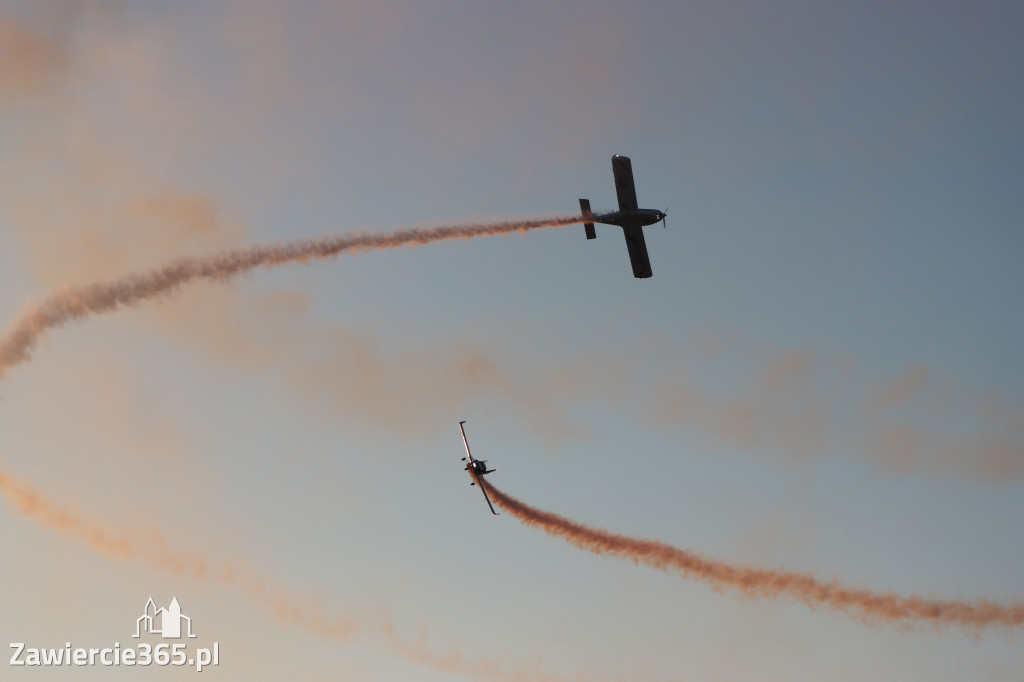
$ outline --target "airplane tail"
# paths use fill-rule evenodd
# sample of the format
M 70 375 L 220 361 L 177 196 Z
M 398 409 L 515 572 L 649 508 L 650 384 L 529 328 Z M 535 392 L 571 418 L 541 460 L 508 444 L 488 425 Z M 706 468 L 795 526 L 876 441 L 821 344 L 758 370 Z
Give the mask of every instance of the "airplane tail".
M 592 215 L 589 199 L 580 198 L 579 201 L 583 217 L 586 218 L 593 216 Z M 593 222 L 588 222 L 584 224 L 586 236 L 588 240 L 596 238 L 596 234 L 594 224 Z

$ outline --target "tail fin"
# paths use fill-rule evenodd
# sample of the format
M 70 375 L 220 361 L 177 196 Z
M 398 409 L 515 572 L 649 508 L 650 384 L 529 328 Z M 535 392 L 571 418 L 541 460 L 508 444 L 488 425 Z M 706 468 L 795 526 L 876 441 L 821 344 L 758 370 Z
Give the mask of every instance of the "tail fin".
M 592 214 L 589 200 L 581 198 L 579 201 L 583 217 L 587 218 L 592 216 Z M 596 238 L 594 223 L 588 222 L 584 224 L 586 236 L 588 240 Z

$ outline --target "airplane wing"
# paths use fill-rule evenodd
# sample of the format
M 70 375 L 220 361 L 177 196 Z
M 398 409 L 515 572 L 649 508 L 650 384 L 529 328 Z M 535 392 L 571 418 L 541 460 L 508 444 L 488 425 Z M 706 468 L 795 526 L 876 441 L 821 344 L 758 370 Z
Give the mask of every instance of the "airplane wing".
M 623 230 L 634 275 L 637 278 L 648 278 L 652 277 L 652 271 L 646 246 L 642 227 L 636 226 L 631 227 L 624 227 Z
M 483 475 L 477 475 L 473 469 L 473 465 L 475 461 L 472 457 L 468 444 L 464 429 L 464 425 L 465 421 L 460 421 L 460 429 L 466 452 L 469 463 L 466 468 L 469 471 L 474 483 L 478 485 L 484 496 L 493 515 L 498 515 L 494 508 L 492 503 L 486 490 L 486 486 Z
M 484 482 L 483 476 L 477 476 L 475 478 L 481 491 L 482 491 L 484 496 L 493 515 L 499 515 L 495 510 L 487 492 L 485 483 Z
M 472 465 L 473 460 L 465 433 L 463 424 L 464 425 L 465 421 L 459 421 L 460 429 L 464 443 L 465 448 L 467 455 L 468 460 Z
M 638 206 L 630 158 L 616 154 L 612 158 L 613 171 L 619 207 L 620 210 L 636 210 Z

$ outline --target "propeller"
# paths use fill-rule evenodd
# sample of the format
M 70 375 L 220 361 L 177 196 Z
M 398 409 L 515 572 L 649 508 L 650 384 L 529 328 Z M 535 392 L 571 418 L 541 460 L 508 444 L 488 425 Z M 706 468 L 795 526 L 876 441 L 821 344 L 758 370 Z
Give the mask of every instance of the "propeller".
M 663 220 L 662 218 L 663 225 L 663 229 L 667 229 L 667 224 L 666 220 L 667 216 L 668 208 L 667 206 L 666 209 L 662 212 Z

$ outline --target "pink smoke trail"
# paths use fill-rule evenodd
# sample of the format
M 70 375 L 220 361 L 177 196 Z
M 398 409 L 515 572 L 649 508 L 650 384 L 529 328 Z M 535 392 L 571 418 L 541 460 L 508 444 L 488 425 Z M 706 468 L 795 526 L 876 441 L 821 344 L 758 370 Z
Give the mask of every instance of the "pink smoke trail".
M 136 560 L 146 562 L 156 569 L 195 580 L 237 586 L 247 598 L 268 613 L 276 621 L 331 640 L 346 642 L 358 635 L 374 637 L 382 641 L 391 653 L 417 664 L 437 670 L 497 682 L 573 682 L 581 678 L 554 675 L 545 671 L 538 661 L 518 663 L 500 655 L 496 657 L 490 652 L 465 652 L 457 645 L 440 652 L 427 644 L 425 630 L 421 630 L 422 637 L 407 640 L 399 634 L 387 609 L 379 609 L 377 614 L 328 613 L 323 607 L 296 595 L 284 585 L 261 576 L 238 562 L 213 563 L 195 551 L 177 549 L 170 546 L 158 530 L 150 528 L 147 532 L 113 531 L 85 518 L 50 498 L 26 481 L 17 479 L 0 469 L 0 496 L 22 515 L 67 538 L 81 542 L 97 553 L 114 560 Z
M 1001 604 L 986 600 L 968 601 L 935 599 L 847 587 L 835 581 L 824 582 L 809 574 L 786 570 L 732 565 L 657 541 L 627 536 L 584 525 L 553 513 L 534 508 L 487 483 L 493 500 L 524 524 L 538 528 L 579 548 L 600 555 L 608 555 L 628 560 L 706 583 L 716 590 L 732 589 L 752 598 L 794 598 L 810 606 L 825 606 L 866 622 L 878 621 L 929 624 L 936 626 L 951 625 L 976 629 L 993 626 L 1018 627 L 1024 624 L 1024 603 Z
M 413 228 L 383 233 L 352 232 L 310 240 L 298 240 L 280 244 L 239 249 L 200 258 L 184 258 L 141 274 L 133 274 L 117 280 L 61 289 L 47 297 L 41 304 L 32 306 L 23 311 L 0 340 L 0 379 L 13 366 L 28 361 L 35 346 L 47 331 L 70 321 L 135 305 L 149 299 L 172 293 L 185 284 L 198 279 L 225 281 L 257 268 L 334 258 L 342 253 L 423 245 L 443 241 L 516 233 L 581 223 L 583 217 L 570 215 L 489 223 L 475 223 L 427 228 Z

